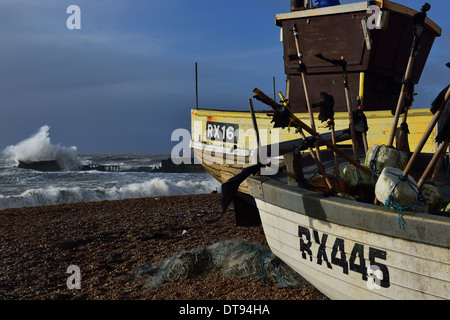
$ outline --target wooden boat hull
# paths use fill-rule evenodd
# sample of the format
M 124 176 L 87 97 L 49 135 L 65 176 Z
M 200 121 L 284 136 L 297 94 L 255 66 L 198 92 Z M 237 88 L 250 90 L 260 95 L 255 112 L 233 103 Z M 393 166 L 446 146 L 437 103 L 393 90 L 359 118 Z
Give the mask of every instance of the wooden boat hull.
M 190 146 L 196 158 L 211 175 L 221 183 L 225 182 L 230 178 L 240 172 L 243 168 L 256 163 L 255 158 L 251 158 L 253 150 L 256 150 L 257 145 L 250 112 L 203 109 L 191 109 L 191 142 Z M 273 128 L 272 118 L 265 112 L 256 112 L 256 117 L 263 146 L 275 143 L 282 143 L 300 138 L 299 134 L 292 130 L 277 128 Z M 370 145 L 376 144 L 381 145 L 386 144 L 392 124 L 392 114 L 388 111 L 372 111 L 366 113 L 369 129 L 367 138 Z M 411 109 L 408 115 L 408 122 L 413 129 L 408 136 L 411 152 L 415 149 L 433 115 L 429 109 Z M 226 128 L 239 129 L 239 133 L 236 138 L 229 141 L 213 138 L 216 128 L 227 131 Z M 338 111 L 335 115 L 336 131 L 348 129 L 348 113 Z M 434 153 L 436 129 L 432 133 L 423 150 L 426 153 Z M 305 113 L 297 113 L 297 117 L 304 122 L 309 125 L 309 115 Z M 322 126 L 316 126 L 320 134 L 329 134 L 329 129 Z M 240 192 L 248 193 L 247 181 L 240 186 Z M 278 158 L 279 163 L 283 163 L 283 158 Z M 341 142 L 342 147 L 349 142 Z
M 396 212 L 383 207 L 361 203 L 335 197 L 326 198 L 317 193 L 294 187 L 287 186 L 285 182 L 265 177 L 249 177 L 249 187 L 258 207 L 266 238 L 271 249 L 275 254 L 324 294 L 332 299 L 450 299 L 450 218 L 416 213 L 405 213 L 406 229 L 399 229 Z
M 195 144 L 192 149 L 195 157 L 198 159 L 202 159 L 202 165 L 208 173 L 212 175 L 215 179 L 221 183 L 227 182 L 227 180 L 241 172 L 243 168 L 247 167 L 252 164 L 247 156 L 247 163 L 240 164 L 236 162 L 231 164 L 226 164 L 227 153 L 221 152 L 206 152 L 200 147 L 195 148 Z M 246 181 L 239 186 L 239 191 L 248 194 L 250 193 Z M 218 163 L 217 159 L 223 159 L 223 163 Z

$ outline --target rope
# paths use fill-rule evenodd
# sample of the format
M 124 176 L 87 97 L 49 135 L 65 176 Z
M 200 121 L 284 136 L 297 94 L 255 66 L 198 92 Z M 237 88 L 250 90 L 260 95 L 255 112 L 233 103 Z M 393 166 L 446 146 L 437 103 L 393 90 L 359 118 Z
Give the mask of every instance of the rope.
M 358 179 L 357 186 L 361 186 L 363 184 L 363 180 L 359 169 L 355 168 L 357 173 Z M 372 178 L 373 180 L 373 176 L 374 176 L 372 171 Z M 372 179 L 371 182 L 373 182 Z
M 376 151 L 374 155 L 369 163 L 370 169 L 372 174 L 371 177 L 371 183 L 373 183 L 375 182 L 374 179 L 375 174 L 379 174 L 380 173 L 377 169 L 377 164 L 376 160 L 378 153 L 381 148 L 381 146 L 378 146 Z
M 403 217 L 403 210 L 407 209 L 413 206 L 417 203 L 419 194 L 418 189 L 413 187 L 414 186 L 408 178 L 409 177 L 404 177 L 402 174 L 398 175 L 394 173 L 390 172 L 390 174 L 394 175 L 399 177 L 399 180 L 392 190 L 391 193 L 386 200 L 384 204 L 385 207 L 392 207 L 397 210 L 399 229 L 405 229 L 404 225 L 406 224 L 406 223 Z M 401 182 L 407 182 L 411 189 L 416 193 L 416 197 L 415 201 L 411 204 L 407 206 L 402 206 L 397 202 L 394 200 L 393 193 L 394 191 Z
M 264 259 L 270 255 L 270 252 L 265 252 L 264 250 L 260 249 L 259 250 L 260 252 L 264 254 L 261 258 L 260 261 L 260 265 L 259 276 L 262 281 L 265 282 L 264 277 Z
M 279 281 L 279 285 L 281 288 L 290 287 L 290 286 L 284 278 L 282 274 L 281 265 L 281 260 L 277 258 L 274 265 L 273 266 L 272 261 L 269 261 L 268 266 L 269 266 L 271 270 L 277 271 L 277 277 Z M 263 254 L 260 259 L 260 267 L 259 274 L 260 280 L 264 282 L 265 283 L 269 283 L 264 280 L 264 270 L 265 262 L 266 258 L 270 258 L 270 256 L 273 256 L 272 252 L 263 250 L 264 249 L 261 249 L 257 250 Z
M 292 285 L 289 285 L 285 279 L 282 274 L 281 265 L 281 260 L 278 258 L 275 263 L 275 267 L 274 269 L 278 271 L 277 275 L 278 281 L 279 279 L 280 287 L 283 288 L 289 287 Z M 271 266 L 272 268 L 272 265 Z

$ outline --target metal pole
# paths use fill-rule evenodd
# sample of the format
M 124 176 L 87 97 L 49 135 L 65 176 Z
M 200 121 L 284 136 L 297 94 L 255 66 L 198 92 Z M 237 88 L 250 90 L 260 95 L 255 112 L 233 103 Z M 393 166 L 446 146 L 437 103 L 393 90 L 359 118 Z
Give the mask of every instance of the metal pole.
M 198 109 L 198 83 L 197 68 L 197 62 L 195 62 L 195 76 L 196 92 L 196 109 Z
M 275 83 L 275 77 L 273 77 L 273 87 L 274 101 L 276 101 L 276 89 L 275 86 L 276 88 Z

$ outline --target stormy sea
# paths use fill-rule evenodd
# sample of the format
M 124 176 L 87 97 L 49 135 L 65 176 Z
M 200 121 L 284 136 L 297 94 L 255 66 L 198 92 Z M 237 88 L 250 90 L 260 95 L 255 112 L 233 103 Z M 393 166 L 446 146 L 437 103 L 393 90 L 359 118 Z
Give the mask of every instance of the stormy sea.
M 220 190 L 220 185 L 213 177 L 206 173 L 168 173 L 159 171 L 162 161 L 169 158 L 169 154 L 77 154 L 77 147 L 68 147 L 52 144 L 50 139 L 48 126 L 43 126 L 33 135 L 27 139 L 5 148 L 0 153 L 0 209 L 38 206 L 80 202 L 87 202 L 173 195 L 208 193 Z M 30 164 L 38 164 L 29 168 Z

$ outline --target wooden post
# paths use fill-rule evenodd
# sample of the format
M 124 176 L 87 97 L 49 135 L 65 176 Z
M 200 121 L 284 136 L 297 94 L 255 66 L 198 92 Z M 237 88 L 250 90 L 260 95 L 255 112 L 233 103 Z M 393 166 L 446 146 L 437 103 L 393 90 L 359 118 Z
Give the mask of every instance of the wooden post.
M 310 119 L 310 124 L 313 131 L 316 131 L 315 123 L 311 105 L 310 102 L 308 91 L 306 83 L 306 79 L 305 72 L 301 71 L 301 75 L 304 91 L 307 107 Z M 298 31 L 295 24 L 293 24 L 292 30 L 293 30 L 295 42 L 298 57 L 298 61 L 301 69 L 303 67 L 302 54 L 300 50 L 298 38 Z M 319 144 L 316 140 L 315 147 L 318 160 L 322 163 L 322 159 L 320 153 Z
M 323 177 L 329 189 L 333 189 L 333 186 L 330 180 L 330 179 L 326 173 L 326 172 L 321 161 L 319 160 L 314 152 L 311 147 L 308 147 L 308 150 L 319 171 Z M 301 128 L 299 131 L 299 132 L 303 139 L 306 141 L 306 137 Z
M 364 72 L 360 72 L 359 94 L 358 98 L 359 96 L 360 105 L 357 107 L 363 109 L 364 95 L 364 82 L 365 74 Z M 364 147 L 365 152 L 367 155 L 368 149 L 368 145 L 366 132 L 364 132 L 363 131 L 362 136 Z
M 344 85 L 346 101 L 348 114 L 349 116 L 349 124 L 352 141 L 352 146 L 354 158 L 357 162 L 359 159 L 357 148 L 357 143 L 356 134 L 354 126 L 353 115 L 353 107 L 349 89 L 348 86 L 348 80 L 346 72 L 344 72 Z M 341 60 L 344 60 L 344 57 L 342 55 Z
M 409 154 L 410 154 L 409 141 L 408 136 L 408 132 L 401 130 L 398 137 L 397 145 L 397 149 L 404 151 Z M 407 120 L 407 116 L 409 108 L 407 108 L 404 113 L 402 117 L 402 123 L 405 123 L 406 125 Z
M 448 141 L 442 141 L 439 145 L 439 146 L 426 168 L 417 184 L 419 191 L 425 183 L 428 176 L 435 164 L 436 164 L 442 153 L 448 147 L 449 143 Z
M 441 169 L 444 158 L 447 151 L 448 146 L 447 144 L 447 149 L 446 147 L 442 153 L 441 151 L 441 154 L 437 162 L 433 172 L 432 176 L 430 180 L 430 182 L 434 182 L 438 177 L 440 174 Z M 447 143 L 448 145 L 448 142 Z
M 450 87 L 449 87 L 441 104 L 437 110 L 436 111 L 427 128 L 417 146 L 413 154 L 407 164 L 405 169 L 404 170 L 402 175 L 406 178 L 408 175 L 416 159 L 420 153 L 429 137 L 435 126 L 446 104 L 450 97 Z
M 338 156 L 336 152 L 333 153 L 334 157 L 334 163 L 335 175 L 336 177 L 340 177 L 340 171 L 339 167 Z M 332 123 L 331 130 L 332 142 L 335 146 L 336 144 L 335 131 L 335 127 L 334 118 L 330 119 L 330 120 Z
M 253 126 L 253 127 L 255 131 L 257 143 L 257 148 L 259 149 L 260 147 L 261 146 L 260 141 L 260 137 L 255 114 L 253 106 L 252 99 L 249 99 L 249 105 L 252 118 Z M 258 149 L 258 161 L 259 159 L 259 151 Z
M 411 75 L 414 63 L 415 57 L 419 48 L 419 44 L 421 39 L 421 35 L 422 31 L 418 32 L 418 30 L 424 30 L 416 27 L 421 25 L 423 29 L 423 27 L 426 16 L 426 12 L 430 9 L 430 4 L 426 3 L 421 7 L 421 12 L 414 15 L 413 24 L 413 30 L 414 36 L 411 50 L 407 66 L 404 77 L 404 80 L 402 85 L 401 90 L 397 104 L 393 123 L 387 146 L 393 146 L 394 137 L 395 137 L 401 109 L 405 94 L 405 91 L 407 87 L 407 83 L 411 80 Z
M 406 86 L 405 84 L 402 84 L 401 90 L 397 104 L 394 119 L 391 130 L 387 146 L 393 146 L 393 142 L 396 134 L 396 131 L 400 115 L 401 107 L 402 103 L 403 103 Z M 414 57 L 410 55 L 408 62 L 407 68 L 405 74 L 405 79 L 409 81 L 412 69 L 412 68 L 414 61 Z

